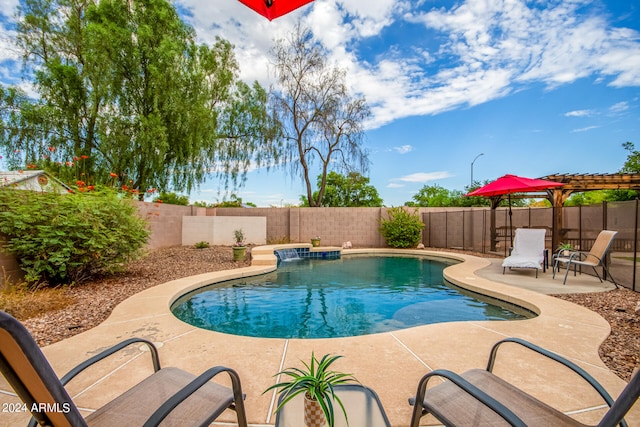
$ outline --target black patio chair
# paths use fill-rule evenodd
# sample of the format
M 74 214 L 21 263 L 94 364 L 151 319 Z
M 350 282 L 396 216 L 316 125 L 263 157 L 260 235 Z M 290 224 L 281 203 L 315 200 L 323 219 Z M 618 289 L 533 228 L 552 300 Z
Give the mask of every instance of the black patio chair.
M 498 348 L 505 343 L 514 343 L 525 347 L 565 366 L 580 376 L 596 390 L 610 408 L 596 426 L 603 427 L 628 427 L 624 417 L 640 396 L 640 372 L 636 373 L 615 401 L 611 397 L 607 391 L 588 373 L 572 362 L 558 355 L 519 338 L 507 338 L 493 345 L 486 370 L 480 369 L 472 369 L 459 375 L 447 370 L 435 370 L 423 376 L 418 385 L 416 396 L 408 401 L 414 406 L 410 427 L 417 427 L 421 417 L 429 413 L 447 426 L 491 427 L 508 425 L 517 427 L 538 426 L 570 427 L 587 426 L 575 419 L 533 397 L 492 373 Z M 437 377 L 448 380 L 427 390 L 428 380 Z
M 247 425 L 239 376 L 231 369 L 219 366 L 208 369 L 198 377 L 176 368 L 161 368 L 156 347 L 149 341 L 138 338 L 128 339 L 100 353 L 77 366 L 59 379 L 38 346 L 25 327 L 17 320 L 5 312 L 0 311 L 0 370 L 33 416 L 29 425 L 57 426 L 157 426 L 161 421 L 163 426 L 207 426 L 228 408 L 235 410 L 239 427 Z M 153 374 L 86 417 L 83 417 L 63 386 L 87 368 L 124 348 L 140 342 L 147 346 L 150 352 L 154 370 Z M 209 381 L 221 373 L 227 373 L 231 380 L 232 389 Z

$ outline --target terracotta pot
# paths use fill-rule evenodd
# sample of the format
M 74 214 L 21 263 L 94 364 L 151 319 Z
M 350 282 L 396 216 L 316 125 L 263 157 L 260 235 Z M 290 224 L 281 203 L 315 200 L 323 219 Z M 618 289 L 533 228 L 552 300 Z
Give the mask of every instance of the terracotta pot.
M 323 427 L 326 423 L 326 419 L 321 407 L 317 400 L 313 400 L 307 397 L 305 393 L 304 400 L 304 425 L 308 427 Z

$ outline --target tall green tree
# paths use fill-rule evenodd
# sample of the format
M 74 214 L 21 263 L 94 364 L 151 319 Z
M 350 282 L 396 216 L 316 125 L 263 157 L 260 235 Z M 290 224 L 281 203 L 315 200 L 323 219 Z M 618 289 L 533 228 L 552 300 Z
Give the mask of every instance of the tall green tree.
M 362 144 L 364 133 L 363 123 L 371 114 L 364 98 L 351 95 L 345 83 L 346 71 L 329 64 L 325 50 L 313 37 L 312 32 L 298 24 L 293 32 L 285 38 L 277 40 L 272 52 L 274 68 L 278 86 L 271 94 L 270 100 L 276 121 L 281 127 L 283 146 L 281 158 L 283 166 L 289 168 L 292 175 L 300 174 L 305 182 L 307 199 L 310 206 L 322 206 L 330 168 L 366 173 L 369 164 L 368 155 Z M 312 179 L 319 167 L 321 178 L 315 195 Z
M 411 198 L 415 201 L 410 206 L 425 207 L 440 207 L 457 206 L 456 201 L 462 197 L 462 193 L 459 191 L 451 191 L 436 184 L 431 186 L 425 185 Z
M 483 183 L 475 182 L 472 187 L 465 187 L 465 191 L 455 190 L 450 190 L 437 185 L 425 185 L 414 194 L 411 201 L 405 202 L 405 206 L 424 207 L 460 207 L 487 206 L 491 206 L 491 199 L 484 197 L 467 197 L 464 195 L 490 182 L 486 181 Z M 526 206 L 527 202 L 523 199 L 512 198 L 511 206 Z M 506 196 L 500 201 L 500 206 L 508 206 L 508 202 Z
M 623 148 L 628 151 L 627 158 L 620 172 L 623 173 L 640 173 L 640 151 L 636 150 L 634 144 L 631 142 L 626 142 L 623 144 Z
M 250 163 L 263 161 L 274 155 L 270 117 L 266 111 L 267 92 L 256 83 L 252 87 L 240 81 L 238 66 L 230 43 L 219 38 L 210 46 L 196 44 L 194 30 L 182 21 L 172 4 L 165 0 L 23 0 L 18 9 L 17 41 L 23 52 L 27 72 L 31 71 L 39 98 L 29 101 L 16 90 L 3 91 L 0 101 L 3 129 L 1 144 L 10 161 L 27 163 L 46 158 L 53 162 L 64 162 L 84 156 L 86 172 L 95 183 L 108 182 L 115 176 L 119 183 L 143 190 L 154 187 L 163 191 L 171 189 L 188 192 L 203 182 L 210 173 L 217 173 L 227 184 L 241 181 Z
M 425 207 L 456 207 L 479 206 L 490 206 L 490 199 L 479 197 L 464 197 L 464 193 L 459 190 L 449 190 L 437 185 L 425 185 L 419 189 L 417 193 L 413 195 L 412 200 L 405 203 L 406 206 Z
M 379 207 L 383 206 L 383 201 L 375 187 L 369 183 L 370 179 L 357 172 L 351 172 L 346 175 L 342 175 L 336 172 L 332 171 L 327 174 L 325 192 L 322 202 L 322 206 L 329 207 Z M 301 196 L 303 206 L 309 206 L 309 202 L 305 196 Z M 317 179 L 318 185 L 320 185 L 322 180 L 321 174 Z M 314 191 L 314 198 L 317 198 L 318 191 Z

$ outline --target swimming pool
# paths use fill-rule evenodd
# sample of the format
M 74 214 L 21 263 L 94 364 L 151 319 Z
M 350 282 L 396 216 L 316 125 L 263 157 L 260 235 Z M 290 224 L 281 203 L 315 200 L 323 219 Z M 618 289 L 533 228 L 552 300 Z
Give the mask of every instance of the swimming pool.
M 272 338 L 328 338 L 354 336 L 397 330 L 433 323 L 472 320 L 516 320 L 534 317 L 533 313 L 517 306 L 465 291 L 446 282 L 443 278 L 443 269 L 456 262 L 450 260 L 403 256 L 350 256 L 335 260 L 321 260 L 307 259 L 281 263 L 276 271 L 268 274 L 213 284 L 182 296 L 172 306 L 172 312 L 180 319 L 197 327 L 237 335 Z

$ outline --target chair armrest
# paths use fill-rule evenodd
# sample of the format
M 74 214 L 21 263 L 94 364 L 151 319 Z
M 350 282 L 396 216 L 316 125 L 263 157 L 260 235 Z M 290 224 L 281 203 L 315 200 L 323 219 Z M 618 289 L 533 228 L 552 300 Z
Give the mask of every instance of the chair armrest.
M 64 386 L 72 379 L 87 368 L 113 354 L 130 345 L 137 343 L 142 343 L 148 346 L 151 354 L 154 372 L 160 371 L 160 363 L 157 349 L 152 342 L 141 338 L 132 338 L 121 342 L 107 349 L 76 366 L 61 378 L 61 382 Z
M 574 372 L 591 385 L 600 395 L 610 408 L 614 403 L 614 401 L 610 395 L 599 382 L 583 369 L 569 360 L 559 355 L 522 339 L 516 338 L 506 338 L 496 343 L 491 350 L 490 356 L 487 367 L 487 371 L 492 372 L 499 347 L 505 343 L 515 343 L 542 355 L 561 364 Z M 623 419 L 620 423 L 620 426 L 627 427 L 626 423 Z
M 422 407 L 426 393 L 427 382 L 434 377 L 442 377 L 447 379 L 464 391 L 489 408 L 512 426 L 517 427 L 526 427 L 525 423 L 509 409 L 489 395 L 484 392 L 459 375 L 449 370 L 439 369 L 441 370 L 435 370 L 423 376 L 418 385 L 417 393 L 415 398 L 409 399 L 409 403 L 414 404 L 414 408 L 411 423 L 411 427 L 417 427 L 422 413 Z
M 174 409 L 187 398 L 207 383 L 214 377 L 220 373 L 227 372 L 231 378 L 232 388 L 234 396 L 234 402 L 239 419 L 239 426 L 246 426 L 246 421 L 244 418 L 244 396 L 241 391 L 240 378 L 235 370 L 221 366 L 217 366 L 209 369 L 197 377 L 168 399 L 148 418 L 143 427 L 151 427 L 158 426 L 170 413 Z
M 124 348 L 132 344 L 139 343 L 146 344 L 149 348 L 154 369 L 154 373 L 160 370 L 160 366 L 159 357 L 157 349 L 153 343 L 147 340 L 140 338 L 132 338 L 121 342 L 84 361 L 72 369 L 60 379 L 61 385 L 65 385 L 80 373 L 89 367 Z M 36 427 L 37 423 L 36 419 L 32 417 L 27 427 Z
M 570 262 L 572 260 L 578 260 L 578 261 L 586 257 L 589 253 L 590 252 L 580 251 L 571 251 L 569 258 Z

